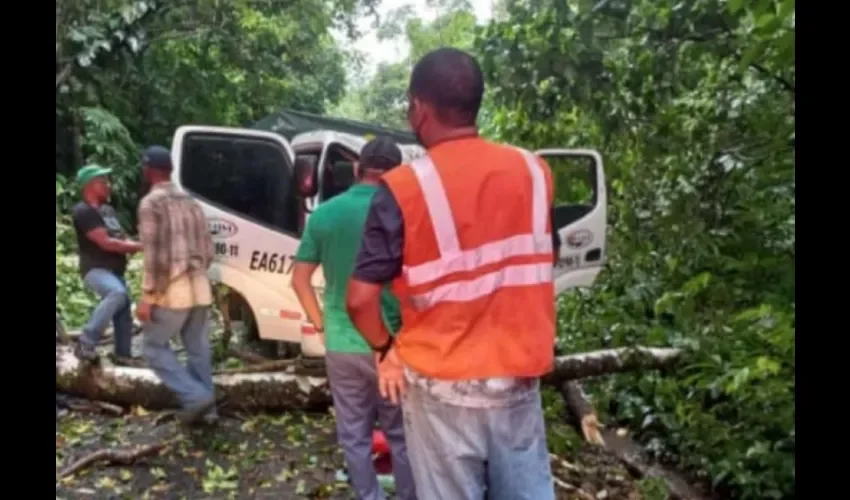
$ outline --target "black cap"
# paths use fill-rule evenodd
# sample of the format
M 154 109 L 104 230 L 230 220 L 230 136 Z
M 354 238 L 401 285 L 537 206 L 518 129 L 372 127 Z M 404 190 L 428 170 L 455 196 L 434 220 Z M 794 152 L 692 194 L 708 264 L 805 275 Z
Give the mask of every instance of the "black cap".
M 143 165 L 152 168 L 167 170 L 172 170 L 172 164 L 170 151 L 166 148 L 162 146 L 155 145 L 147 148 L 143 153 L 142 161 Z
M 361 150 L 360 161 L 361 168 L 368 169 L 372 169 L 389 170 L 401 164 L 403 160 L 402 153 L 400 149 L 393 140 L 387 137 L 378 137 L 368 142 Z

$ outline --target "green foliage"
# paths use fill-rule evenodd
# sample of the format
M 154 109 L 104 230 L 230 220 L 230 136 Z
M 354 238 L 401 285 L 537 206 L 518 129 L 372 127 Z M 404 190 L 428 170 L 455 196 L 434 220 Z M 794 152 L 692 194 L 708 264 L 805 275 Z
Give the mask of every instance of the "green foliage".
M 674 373 L 615 376 L 596 384 L 594 394 L 601 407 L 640 432 L 639 437 L 657 454 L 674 460 L 740 498 L 786 498 L 794 495 L 794 274 L 795 270 L 794 87 L 794 2 L 646 1 L 610 2 L 504 2 L 500 19 L 489 25 L 476 44 L 488 80 L 490 99 L 485 132 L 526 147 L 592 147 L 603 152 L 609 184 L 609 248 L 607 265 L 594 288 L 574 292 L 560 298 L 560 342 L 566 351 L 641 344 L 679 346 L 690 352 L 686 367 Z
M 113 0 L 98 2 L 75 0 L 56 4 L 57 158 L 57 299 L 70 326 L 81 325 L 95 304 L 78 275 L 68 211 L 79 195 L 70 179 L 82 163 L 95 160 L 115 169 L 113 201 L 130 230 L 138 192 L 138 151 L 149 143 L 168 144 L 175 127 L 186 122 L 242 126 L 284 105 L 318 113 L 331 109 L 338 115 L 404 128 L 408 71 L 418 57 L 437 46 L 456 46 L 477 54 L 488 82 L 480 123 L 484 135 L 527 147 L 591 147 L 603 153 L 609 190 L 609 244 L 606 267 L 594 288 L 572 292 L 559 299 L 559 342 L 566 352 L 637 344 L 678 346 L 689 352 L 686 364 L 675 372 L 619 375 L 591 385 L 599 409 L 635 430 L 650 450 L 683 466 L 742 499 L 794 497 L 795 276 L 795 66 L 795 4 L 793 0 L 539 0 L 502 0 L 496 4 L 493 23 L 479 29 L 467 0 L 443 0 L 429 3 L 439 13 L 431 23 L 416 19 L 408 6 L 388 14 L 378 32 L 382 40 L 406 39 L 411 51 L 404 61 L 379 66 L 374 77 L 353 87 L 345 96 L 345 66 L 360 68 L 363 55 L 344 51 L 330 35 L 332 27 L 354 37 L 356 14 L 373 11 L 375 0 L 256 2 Z M 572 454 L 580 438 L 564 423 L 561 399 L 548 391 L 544 396 L 552 451 Z M 585 185 L 566 180 L 556 188 L 561 200 L 587 196 Z M 648 480 L 642 486 L 645 498 L 665 497 L 658 485 Z M 136 260 L 129 275 L 134 291 L 139 284 Z
M 375 0 L 336 0 L 329 2 L 257 2 L 244 0 L 224 2 L 210 0 L 163 2 L 151 0 L 111 0 L 107 2 L 85 2 L 78 0 L 56 4 L 57 172 L 70 176 L 91 153 L 82 139 L 94 125 L 81 115 L 83 108 L 105 110 L 118 119 L 137 145 L 169 144 L 175 128 L 185 123 L 245 126 L 280 108 L 289 107 L 320 113 L 341 98 L 345 88 L 344 53 L 330 34 L 333 28 L 355 36 L 352 14 L 374 12 Z M 137 180 L 129 183 L 128 190 L 137 191 Z M 117 147 L 123 148 L 126 141 L 115 137 Z M 104 125 L 101 117 L 90 117 Z M 102 148 L 108 143 L 97 141 Z
M 332 112 L 347 118 L 356 119 L 402 129 L 408 128 L 406 113 L 407 107 L 407 91 L 410 69 L 417 59 L 432 50 L 442 46 L 450 46 L 472 51 L 476 30 L 476 19 L 471 4 L 465 0 L 450 0 L 435 2 L 440 14 L 430 23 L 416 18 L 410 5 L 405 5 L 390 12 L 384 23 L 379 26 L 378 39 L 385 41 L 404 38 L 410 47 L 408 56 L 399 62 L 379 64 L 374 76 L 364 84 L 353 88 Z
M 667 500 L 669 497 L 669 492 L 664 479 L 648 477 L 641 480 L 639 484 L 639 489 L 641 496 L 644 500 Z

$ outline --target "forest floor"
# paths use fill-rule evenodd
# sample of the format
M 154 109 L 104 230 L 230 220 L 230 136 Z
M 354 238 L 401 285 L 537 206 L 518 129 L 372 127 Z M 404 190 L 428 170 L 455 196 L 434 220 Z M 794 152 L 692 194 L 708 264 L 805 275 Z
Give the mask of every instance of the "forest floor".
M 96 412 L 71 412 L 58 417 L 56 423 L 56 499 L 229 499 L 244 498 L 267 499 L 351 499 L 355 497 L 342 472 L 344 468 L 341 451 L 335 439 L 333 414 L 288 413 L 276 415 L 233 416 L 221 419 L 216 427 L 201 429 L 187 429 L 174 420 L 138 407 L 118 417 Z M 569 457 L 551 457 L 558 499 L 640 499 L 639 486 L 617 460 L 600 449 L 588 445 Z M 126 449 L 159 442 L 169 444 L 159 452 L 130 465 L 112 465 L 96 463 L 74 474 L 59 479 L 59 471 L 88 454 L 105 448 Z

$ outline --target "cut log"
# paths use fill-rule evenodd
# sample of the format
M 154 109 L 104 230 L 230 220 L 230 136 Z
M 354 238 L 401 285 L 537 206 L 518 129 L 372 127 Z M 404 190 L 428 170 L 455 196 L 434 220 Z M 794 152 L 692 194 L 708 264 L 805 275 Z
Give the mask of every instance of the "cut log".
M 595 409 L 580 385 L 572 381 L 566 382 L 561 386 L 560 391 L 565 401 L 567 410 L 572 418 L 573 424 L 582 434 L 587 442 L 600 446 L 605 446 L 605 442 L 601 432 L 602 427 Z
M 95 365 L 80 362 L 73 354 L 69 346 L 56 345 L 57 368 L 56 373 L 57 391 L 94 400 L 98 400 L 126 406 L 137 405 L 152 409 L 163 409 L 176 407 L 177 400 L 150 369 L 142 368 Z M 326 378 L 299 374 L 294 367 L 286 372 L 277 372 L 215 375 L 214 379 L 218 397 L 223 397 L 230 408 L 248 411 L 266 410 L 270 411 L 293 410 L 325 410 L 331 401 Z
M 302 359 L 291 364 L 286 361 L 284 370 L 259 373 L 222 373 L 214 376 L 218 396 L 223 396 L 230 408 L 245 411 L 267 410 L 272 411 L 299 409 L 320 410 L 327 407 L 331 401 L 322 359 Z M 121 405 L 141 405 L 155 410 L 175 407 L 176 400 L 149 368 L 98 366 L 78 362 L 70 346 L 56 345 L 57 373 L 57 391 Z M 657 368 L 669 365 L 679 358 L 680 351 L 675 349 L 637 347 L 629 349 L 613 349 L 556 357 L 555 370 L 544 378 L 544 382 L 560 387 L 566 381 L 621 372 Z

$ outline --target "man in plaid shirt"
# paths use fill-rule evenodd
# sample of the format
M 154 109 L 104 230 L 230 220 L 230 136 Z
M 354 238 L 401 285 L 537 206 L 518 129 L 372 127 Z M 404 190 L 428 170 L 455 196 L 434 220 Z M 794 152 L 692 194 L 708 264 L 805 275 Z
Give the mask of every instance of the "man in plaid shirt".
M 160 146 L 152 146 L 145 150 L 143 160 L 143 175 L 150 188 L 138 207 L 139 234 L 144 254 L 142 294 L 136 313 L 144 328 L 144 354 L 149 365 L 167 387 L 177 395 L 183 408 L 179 415 L 185 423 L 207 422 L 212 424 L 217 419 L 211 361 L 211 348 L 209 338 L 209 310 L 213 300 L 211 286 L 206 273 L 213 259 L 213 246 L 205 217 L 199 204 L 188 195 L 177 190 L 170 180 L 172 167 L 170 151 Z M 169 344 L 170 340 L 179 333 L 188 356 L 188 366 L 181 365 Z

